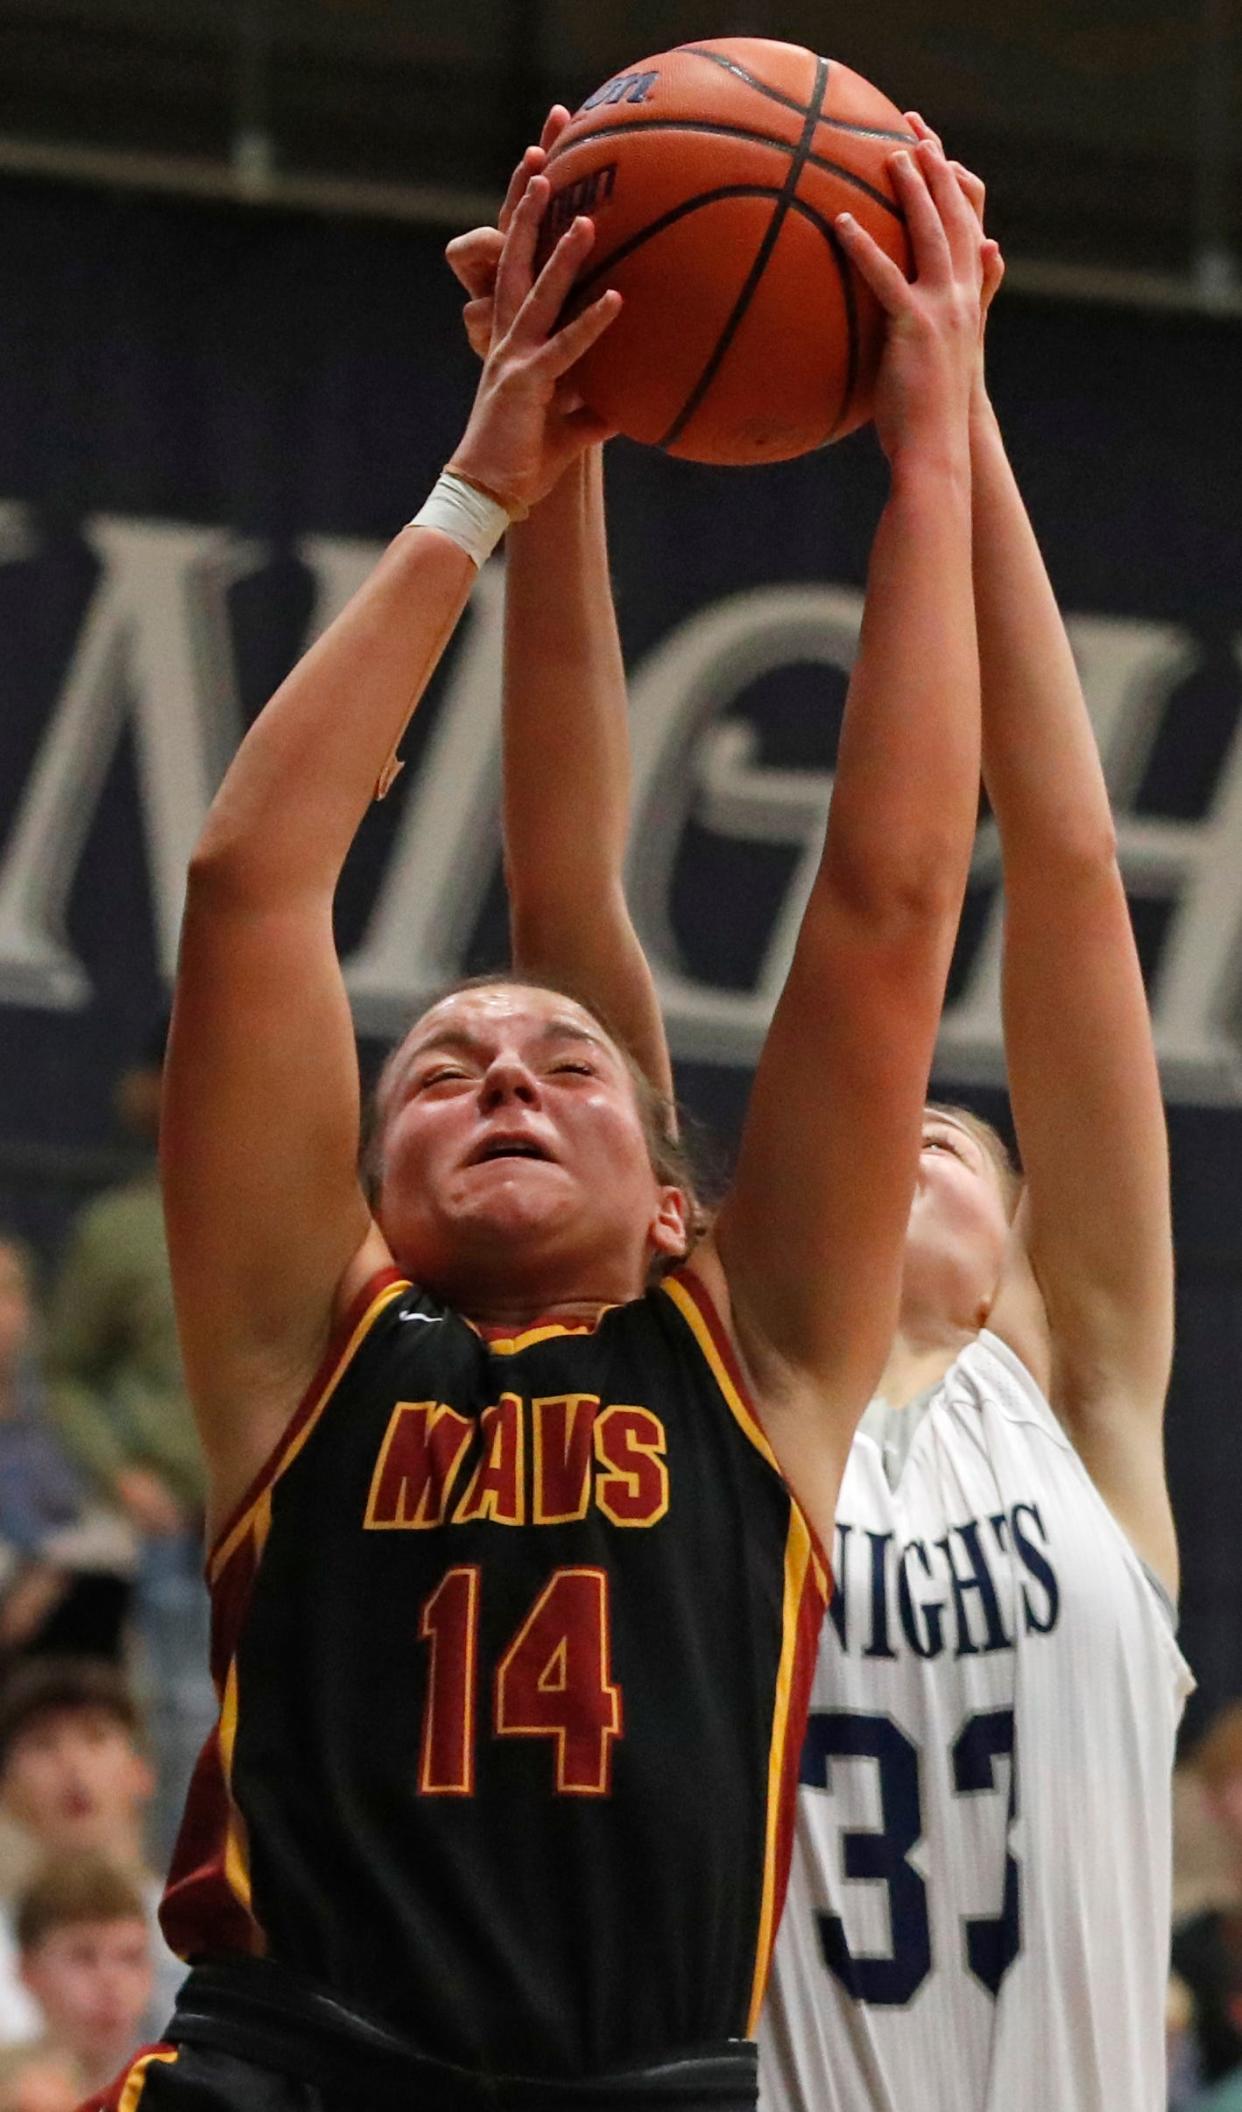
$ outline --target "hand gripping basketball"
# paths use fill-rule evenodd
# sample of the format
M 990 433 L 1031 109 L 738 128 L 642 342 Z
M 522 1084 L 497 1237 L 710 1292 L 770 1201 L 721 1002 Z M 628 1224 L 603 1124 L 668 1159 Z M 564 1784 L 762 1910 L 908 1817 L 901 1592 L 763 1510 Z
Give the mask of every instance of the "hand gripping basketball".
M 982 250 L 982 272 L 980 354 L 991 304 L 1003 281 L 1005 267 L 999 244 L 985 235 Z M 948 166 L 982 228 L 984 227 L 986 188 L 983 179 L 956 160 L 949 159 Z M 917 112 L 906 112 L 905 119 L 916 139 L 928 142 L 943 153 L 943 145 L 939 136 Z M 979 377 L 982 378 L 982 355 L 979 364 Z
M 515 211 L 533 176 L 543 173 L 550 150 L 571 117 L 563 105 L 554 105 L 544 123 L 538 144 L 527 148 L 512 174 L 496 226 L 480 226 L 450 240 L 445 249 L 446 260 L 468 297 L 463 309 L 463 320 L 471 348 L 481 360 L 485 360 L 492 344 L 495 282 L 505 238 Z
M 891 158 L 890 167 L 910 231 L 915 271 L 910 281 L 848 213 L 837 217 L 836 230 L 853 263 L 886 313 L 886 336 L 877 380 L 874 416 L 880 444 L 893 463 L 907 448 L 959 450 L 964 438 L 978 358 L 983 309 L 984 239 L 978 218 L 938 145 L 927 137 L 912 154 L 902 150 Z
M 609 290 L 560 330 L 554 327 L 572 284 L 590 250 L 595 232 L 590 221 L 579 216 L 566 230 L 537 278 L 533 272 L 539 225 L 550 195 L 546 177 L 534 174 L 527 183 L 506 230 L 496 275 L 491 342 L 468 427 L 449 467 L 499 498 L 515 515 L 530 508 L 551 489 L 570 462 L 587 447 L 606 439 L 613 428 L 586 408 L 566 408 L 559 385 L 572 366 L 614 320 L 622 305 L 620 295 Z

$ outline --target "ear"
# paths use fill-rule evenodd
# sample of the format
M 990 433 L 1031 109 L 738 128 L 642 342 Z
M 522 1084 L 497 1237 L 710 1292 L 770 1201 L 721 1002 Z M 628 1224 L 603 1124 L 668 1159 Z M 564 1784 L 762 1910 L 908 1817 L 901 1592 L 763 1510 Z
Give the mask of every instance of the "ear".
M 685 1255 L 690 1239 L 690 1215 L 688 1200 L 680 1189 L 670 1185 L 659 1187 L 656 1211 L 649 1226 L 648 1240 L 652 1254 L 679 1258 Z

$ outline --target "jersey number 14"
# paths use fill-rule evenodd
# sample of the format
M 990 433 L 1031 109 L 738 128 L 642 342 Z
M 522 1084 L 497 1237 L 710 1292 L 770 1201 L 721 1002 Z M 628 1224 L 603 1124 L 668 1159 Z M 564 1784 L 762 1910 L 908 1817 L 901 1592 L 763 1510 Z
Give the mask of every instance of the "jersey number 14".
M 541 1737 L 552 1741 L 556 1790 L 565 1795 L 602 1796 L 609 1791 L 612 1747 L 622 1728 L 622 1689 L 611 1680 L 609 1580 L 605 1570 L 586 1566 L 554 1569 L 500 1656 L 491 1681 L 491 1728 L 496 1737 Z M 482 1574 L 478 1564 L 450 1568 L 422 1605 L 418 1634 L 430 1646 L 420 1739 L 419 1790 L 423 1795 L 468 1796 L 474 1794 Z

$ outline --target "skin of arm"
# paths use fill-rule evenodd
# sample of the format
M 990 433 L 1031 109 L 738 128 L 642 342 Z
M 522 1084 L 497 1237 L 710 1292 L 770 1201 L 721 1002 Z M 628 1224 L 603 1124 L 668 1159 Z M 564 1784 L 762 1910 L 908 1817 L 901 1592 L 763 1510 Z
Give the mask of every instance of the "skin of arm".
M 437 529 L 406 527 L 368 581 L 280 687 L 243 742 L 214 801 L 190 869 L 166 1081 L 161 1144 L 169 1241 L 184 1363 L 210 1469 L 212 1519 L 228 1511 L 271 1451 L 317 1364 L 334 1322 L 388 1253 L 358 1184 L 359 1094 L 352 1023 L 332 937 L 332 896 L 354 833 L 467 600 L 475 568 L 463 549 Z M 610 321 L 619 304 L 608 296 L 551 336 L 566 293 L 591 244 L 590 222 L 576 221 L 531 289 L 532 258 L 548 185 L 534 182 L 516 215 L 497 284 L 498 333 L 454 467 L 516 512 L 537 501 L 579 450 L 601 435 L 598 421 L 565 415 L 555 398 L 561 375 Z
M 1116 854 L 1107 791 L 1070 647 L 992 409 L 980 387 L 971 423 L 974 496 L 975 592 L 984 701 L 984 776 L 1001 839 L 1006 906 L 1003 1011 L 1010 1094 L 1026 1178 L 1021 1231 L 1047 1318 L 1043 1330 L 1019 1291 L 1003 1288 L 990 1324 L 1013 1340 L 1043 1380 L 1099 1488 L 1148 1561 L 1172 1587 L 1176 1581 L 1176 1546 L 1163 1469 L 1162 1424 L 1173 1342 L 1173 1266 L 1166 1127 L 1144 989 Z
M 988 1325 L 1011 1342 L 1044 1386 L 1101 1492 L 1148 1564 L 1176 1591 L 1178 1551 L 1164 1472 L 1162 1427 L 1173 1345 L 1173 1261 L 1167 1133 L 1145 993 L 1120 871 L 1106 783 L 1067 635 L 986 387 L 981 334 L 970 416 L 974 585 L 981 677 L 984 779 L 1001 841 L 1006 910 L 1002 995 L 1008 1082 L 1026 1182 L 1010 1258 Z M 954 162 L 963 193 L 982 222 L 984 185 Z M 914 112 L 911 126 L 924 140 L 936 137 Z M 1000 278 L 985 287 L 985 309 Z
M 892 468 L 891 491 L 873 545 L 859 653 L 850 684 L 825 847 L 790 969 L 757 1069 L 735 1177 L 703 1265 L 727 1303 L 743 1363 L 753 1381 L 774 1449 L 822 1535 L 829 1524 L 854 1428 L 881 1372 L 896 1321 L 906 1227 L 916 1174 L 924 1098 L 973 838 L 980 768 L 979 680 L 970 567 L 969 399 L 979 324 L 983 250 L 979 229 L 938 150 L 930 145 L 891 163 L 911 232 L 917 276 L 912 285 L 849 223 L 837 222 L 852 259 L 884 305 L 889 321 L 875 404 L 876 429 Z
M 504 685 L 504 835 L 514 963 L 517 971 L 577 994 L 597 1012 L 663 1095 L 672 1096 L 671 1069 L 654 984 L 626 905 L 623 876 L 630 797 L 630 759 L 625 675 L 609 577 L 604 507 L 602 448 L 583 455 L 526 521 L 515 525 L 507 541 Z

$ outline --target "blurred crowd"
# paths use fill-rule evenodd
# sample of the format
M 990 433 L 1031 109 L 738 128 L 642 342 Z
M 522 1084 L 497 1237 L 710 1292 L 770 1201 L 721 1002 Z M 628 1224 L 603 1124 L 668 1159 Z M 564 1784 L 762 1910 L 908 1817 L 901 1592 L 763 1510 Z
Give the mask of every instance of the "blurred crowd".
M 54 1276 L 38 1296 L 33 1259 L 21 1241 L 0 1225 L 0 2112 L 65 2112 L 113 2076 L 138 2043 L 159 2037 L 184 1969 L 163 1944 L 155 1917 L 162 1879 L 192 1766 L 216 1714 L 208 1670 L 208 1602 L 202 1579 L 202 1468 L 180 1372 L 154 1156 L 165 1029 L 163 1024 L 118 1087 L 118 1112 L 141 1157 L 131 1180 L 92 1199 L 72 1224 Z
M 68 2112 L 115 2074 L 136 2046 L 161 2036 L 184 1968 L 163 1943 L 155 1913 L 190 1770 L 215 1717 L 208 1667 L 208 1605 L 202 1578 L 203 1473 L 180 1373 L 155 1165 L 164 1025 L 118 1087 L 118 1111 L 131 1137 L 145 1142 L 148 1159 L 131 1180 L 94 1198 L 75 1220 L 46 1297 L 37 1298 L 33 1260 L 20 1240 L 0 1227 L 0 2112 Z M 1242 2112 L 1242 1700 L 1223 1709 L 1193 1746 L 1175 1781 L 1175 1913 L 1167 2026 L 1170 2112 Z

